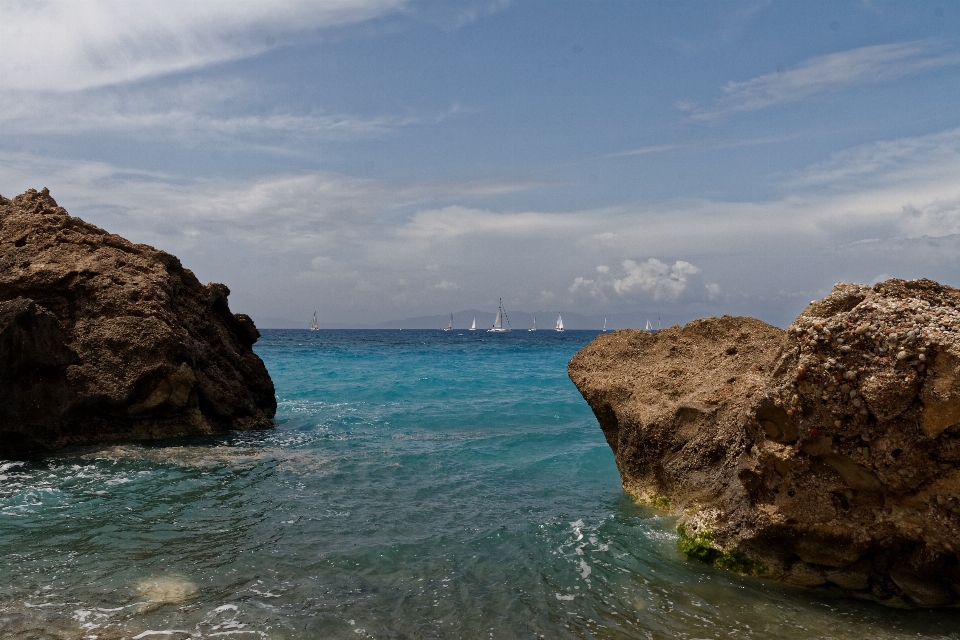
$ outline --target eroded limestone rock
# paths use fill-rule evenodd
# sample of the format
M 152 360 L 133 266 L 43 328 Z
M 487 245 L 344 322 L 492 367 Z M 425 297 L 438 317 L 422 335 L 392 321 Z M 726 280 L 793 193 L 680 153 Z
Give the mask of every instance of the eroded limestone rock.
M 260 334 L 248 316 L 231 313 L 227 304 L 228 288 L 221 284 L 202 285 L 174 256 L 142 244 L 135 244 L 69 215 L 46 191 L 29 191 L 11 200 L 0 197 L 0 456 L 7 457 L 26 451 L 108 439 L 156 438 L 269 427 L 276 408 L 273 384 L 261 360 L 250 350 Z
M 786 332 L 751 318 L 710 318 L 651 334 L 628 330 L 600 336 L 570 361 L 569 375 L 593 409 L 616 458 L 625 490 L 637 499 L 676 513 L 686 535 L 707 541 L 719 554 L 741 554 L 750 561 L 738 565 L 752 572 L 806 586 L 832 584 L 884 600 L 906 599 L 920 606 L 942 606 L 960 600 L 960 291 L 928 280 L 890 280 L 871 287 L 840 284 L 824 299 L 810 304 Z

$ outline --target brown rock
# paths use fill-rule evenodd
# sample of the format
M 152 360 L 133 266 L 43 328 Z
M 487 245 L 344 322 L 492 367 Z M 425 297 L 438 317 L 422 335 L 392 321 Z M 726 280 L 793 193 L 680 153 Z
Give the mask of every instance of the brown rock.
M 842 569 L 831 570 L 826 573 L 826 580 L 844 589 L 855 591 L 862 591 L 868 589 L 870 585 L 870 567 L 869 563 L 860 562 Z
M 269 427 L 276 408 L 273 385 L 264 366 L 250 348 L 260 335 L 248 316 L 231 314 L 227 304 L 228 288 L 221 284 L 202 285 L 174 256 L 145 245 L 135 244 L 69 215 L 46 191 L 31 190 L 11 200 L 0 197 L 0 445 L 2 457 L 25 451 L 107 439 L 153 438 Z
M 958 600 L 944 585 L 960 583 L 957 533 L 960 529 L 960 291 L 928 280 L 890 280 L 874 286 L 839 285 L 824 299 L 810 304 L 786 332 L 751 318 L 708 318 L 655 333 L 626 330 L 600 336 L 570 360 L 569 375 L 592 408 L 615 455 L 625 491 L 642 502 L 671 510 L 688 531 L 709 531 L 716 558 L 746 558 L 745 562 L 720 564 L 801 584 L 816 585 L 828 581 L 847 589 L 903 596 L 922 606 L 937 606 Z M 912 576 L 938 586 L 932 596 L 906 586 Z M 910 567 L 896 578 L 890 567 Z
M 928 436 L 936 437 L 951 427 L 960 424 L 960 359 L 955 353 L 943 352 L 937 354 L 929 373 L 927 383 L 923 386 L 921 397 L 924 407 L 923 429 Z
M 890 570 L 889 574 L 894 583 L 901 589 L 908 598 L 920 607 L 938 607 L 945 606 L 951 603 L 953 599 L 950 589 L 937 580 L 932 580 L 928 577 L 919 575 L 912 571 L 898 568 Z
M 787 583 L 805 587 L 813 587 L 825 584 L 827 580 L 822 570 L 800 561 L 793 563 L 790 568 L 784 579 Z

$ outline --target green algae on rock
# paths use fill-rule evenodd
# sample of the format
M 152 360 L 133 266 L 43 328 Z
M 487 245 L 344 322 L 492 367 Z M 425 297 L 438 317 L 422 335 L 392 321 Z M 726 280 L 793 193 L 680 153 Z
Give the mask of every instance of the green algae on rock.
M 678 550 L 689 559 L 695 560 L 739 573 L 750 575 L 764 575 L 768 569 L 762 561 L 751 558 L 739 549 L 724 551 L 714 546 L 713 531 L 707 527 L 703 527 L 690 536 L 684 523 L 677 526 L 678 540 Z

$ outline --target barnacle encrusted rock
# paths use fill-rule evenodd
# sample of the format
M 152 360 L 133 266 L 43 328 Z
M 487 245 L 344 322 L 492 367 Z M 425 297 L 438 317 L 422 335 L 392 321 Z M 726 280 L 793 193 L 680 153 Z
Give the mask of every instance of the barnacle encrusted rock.
M 30 190 L 10 200 L 0 196 L 0 458 L 28 451 L 107 439 L 144 439 L 269 427 L 276 408 L 273 384 L 262 362 L 251 348 L 260 335 L 249 316 L 231 313 L 227 304 L 228 288 L 221 284 L 202 285 L 174 256 L 142 244 L 135 244 L 69 215 L 46 191 Z
M 593 410 L 615 455 L 625 491 L 640 500 L 679 515 L 682 548 L 695 557 L 740 571 L 759 574 L 810 587 L 828 583 L 886 601 L 908 600 L 919 606 L 945 606 L 960 599 L 960 291 L 929 280 L 892 280 L 872 286 L 838 284 L 825 299 L 811 303 L 786 331 L 750 318 L 709 318 L 654 333 L 628 330 L 600 336 L 571 360 L 568 373 Z

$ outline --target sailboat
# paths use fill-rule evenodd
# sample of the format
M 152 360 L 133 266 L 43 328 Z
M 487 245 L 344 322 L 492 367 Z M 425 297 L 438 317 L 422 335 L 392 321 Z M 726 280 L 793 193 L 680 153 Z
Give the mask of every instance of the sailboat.
M 319 328 L 317 316 L 317 312 L 315 311 L 311 322 L 309 328 L 310 331 L 315 331 L 319 330 Z
M 655 331 L 652 324 L 649 319 L 648 319 L 646 323 L 645 331 L 651 332 Z
M 534 316 L 532 328 L 528 329 L 528 331 L 532 332 L 537 330 L 536 325 L 536 316 Z
M 506 315 L 503 309 L 502 299 L 501 297 L 494 325 L 486 331 L 491 332 L 510 332 L 509 321 L 507 318 L 508 325 L 507 329 L 503 327 L 503 320 Z
M 605 316 L 604 321 L 602 332 L 604 332 L 607 330 L 606 327 L 607 322 L 607 318 Z
M 471 325 L 470 330 L 471 331 L 475 331 L 476 329 L 476 319 L 474 318 Z
M 450 318 L 450 319 L 447 326 L 442 330 L 444 331 L 450 331 L 452 328 L 453 317 L 453 313 L 451 311 Z
M 555 330 L 558 332 L 563 332 L 564 330 L 562 319 L 562 315 L 558 314 L 558 317 Z

